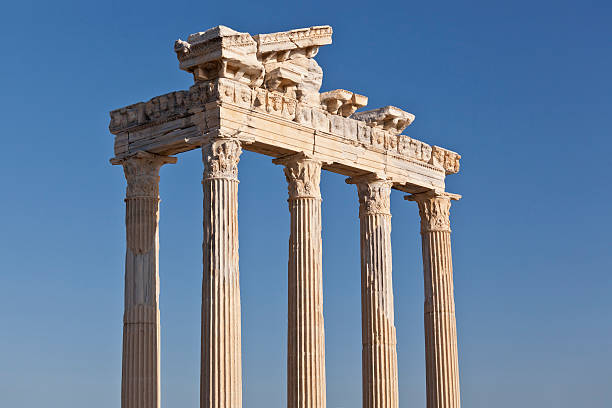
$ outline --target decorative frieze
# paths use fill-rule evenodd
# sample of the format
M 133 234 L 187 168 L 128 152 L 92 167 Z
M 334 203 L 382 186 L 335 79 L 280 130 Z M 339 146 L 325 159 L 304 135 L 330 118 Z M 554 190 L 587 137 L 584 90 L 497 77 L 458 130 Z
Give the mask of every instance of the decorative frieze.
M 312 47 L 318 47 L 332 43 L 332 36 L 333 32 L 332 27 L 326 25 L 324 26 L 315 26 L 307 28 L 295 29 L 289 31 L 265 34 L 260 34 L 253 36 L 258 45 L 258 54 L 262 55 L 266 55 L 271 52 L 281 52 L 299 49 L 306 49 Z
M 407 136 L 397 134 L 398 129 L 408 123 L 406 119 L 400 119 L 395 109 L 379 110 L 353 114 L 350 118 L 342 114 L 342 109 L 353 109 L 358 100 L 363 96 L 351 93 L 351 97 L 347 100 L 349 91 L 341 95 L 338 90 L 322 94 L 325 108 L 305 104 L 280 92 L 272 91 L 261 88 L 252 88 L 245 84 L 224 78 L 216 80 L 196 83 L 187 91 L 176 92 L 156 97 L 145 103 L 134 104 L 111 112 L 110 131 L 117 134 L 138 129 L 193 114 L 204 109 L 206 104 L 212 102 L 227 103 L 289 121 L 346 139 L 348 143 L 357 143 L 368 149 L 393 154 L 402 158 L 429 164 L 449 174 L 459 172 L 459 154 L 437 146 L 433 147 L 425 143 Z M 337 106 L 339 102 L 345 100 L 344 105 Z M 335 109 L 338 114 L 329 113 Z M 359 120 L 365 117 L 370 121 Z

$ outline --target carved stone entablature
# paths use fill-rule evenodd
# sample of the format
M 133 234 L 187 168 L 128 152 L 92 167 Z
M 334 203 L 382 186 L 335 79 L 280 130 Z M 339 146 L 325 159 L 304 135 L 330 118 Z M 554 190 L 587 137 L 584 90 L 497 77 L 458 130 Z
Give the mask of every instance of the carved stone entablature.
M 202 146 L 202 151 L 204 167 L 203 178 L 205 179 L 222 178 L 238 180 L 238 165 L 242 151 L 240 141 L 236 139 L 227 139 L 223 138 L 213 140 Z
M 315 26 L 308 28 L 295 29 L 289 31 L 265 34 L 259 34 L 252 37 L 257 41 L 259 54 L 264 56 L 272 52 L 284 52 L 299 49 L 306 49 L 331 44 L 333 31 L 332 26 Z
M 321 199 L 320 188 L 320 178 L 322 162 L 315 159 L 305 153 L 301 152 L 290 156 L 278 158 L 273 160 L 273 164 L 285 165 L 284 172 L 288 184 L 289 200 L 301 198 L 310 198 Z
M 319 90 L 322 83 L 323 71 L 313 58 L 317 53 L 320 46 L 331 44 L 333 29 L 329 26 L 316 26 L 312 27 L 268 34 L 258 34 L 253 37 L 258 45 L 258 58 L 264 64 L 265 72 L 265 84 L 268 89 L 286 94 L 290 97 L 297 99 L 301 102 L 312 105 L 319 105 Z
M 414 194 L 405 197 L 406 200 L 418 202 L 419 212 L 421 220 L 421 233 L 426 233 L 434 231 L 439 231 L 450 232 L 450 214 L 451 200 L 458 200 L 462 197 L 459 195 L 445 192 L 429 191 L 424 193 Z
M 436 167 L 441 168 L 445 170 L 446 174 L 454 174 L 458 172 L 460 167 L 460 160 L 461 156 L 454 152 L 443 148 L 438 146 L 433 146 L 432 149 L 431 159 L 430 163 Z
M 193 73 L 195 81 L 202 81 L 220 78 L 230 78 L 254 86 L 259 86 L 263 81 L 263 65 L 257 58 L 257 42 L 247 33 L 241 33 L 224 26 L 218 26 L 208 30 L 190 35 L 186 41 L 177 40 L 174 47 L 179 63 L 180 69 Z
M 350 144 L 371 150 L 394 154 L 398 157 L 432 165 L 448 174 L 456 173 L 459 169 L 459 160 L 461 156 L 451 151 L 436 146 L 432 147 L 425 143 L 404 135 L 396 135 L 396 129 L 387 130 L 379 126 L 372 126 L 372 123 L 354 119 L 361 117 L 359 113 L 353 114 L 350 118 L 328 112 L 332 100 L 326 93 L 321 95 L 328 104 L 327 109 L 302 103 L 286 94 L 261 88 L 253 88 L 245 84 L 225 78 L 215 80 L 195 83 L 188 91 L 180 91 L 156 97 L 147 102 L 131 105 L 111 112 L 110 131 L 115 134 L 144 128 L 182 117 L 192 117 L 194 113 L 203 111 L 207 103 L 213 102 L 229 104 L 297 123 L 317 131 L 327 132 L 337 137 L 344 139 Z M 338 91 L 333 91 L 337 98 L 347 98 Z M 351 99 L 357 94 L 352 94 Z
M 358 109 L 366 106 L 368 100 L 367 96 L 361 95 L 342 89 L 339 89 L 326 92 L 320 94 L 321 104 L 326 107 L 327 111 L 332 114 L 337 114 L 345 117 L 349 117 Z
M 372 127 L 384 129 L 396 134 L 401 134 L 402 131 L 414 121 L 415 117 L 414 115 L 392 106 L 387 106 L 385 107 L 356 113 L 352 115 L 352 119 L 360 120 L 366 122 Z
M 162 122 L 186 115 L 188 109 L 192 104 L 191 98 L 193 95 L 187 91 L 173 92 L 153 98 L 147 102 L 141 102 L 118 109 L 110 112 L 111 120 L 109 126 L 111 133 L 116 134 L 122 131 L 144 125 Z

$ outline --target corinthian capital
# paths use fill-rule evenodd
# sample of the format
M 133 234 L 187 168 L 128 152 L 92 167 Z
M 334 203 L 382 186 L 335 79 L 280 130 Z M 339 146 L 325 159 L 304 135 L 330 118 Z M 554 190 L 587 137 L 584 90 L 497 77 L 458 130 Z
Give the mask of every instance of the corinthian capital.
M 176 163 L 177 158 L 173 157 L 158 155 L 144 151 L 140 151 L 132 155 L 121 158 L 114 158 L 110 160 L 111 164 L 116 165 L 122 165 L 127 182 L 127 191 L 126 196 L 128 199 L 138 197 L 159 198 L 159 171 L 162 165 L 169 163 Z
M 443 192 L 428 191 L 428 192 L 410 195 L 404 198 L 410 201 L 414 201 L 418 204 L 421 221 L 421 233 L 425 233 L 433 231 L 451 231 L 450 224 L 450 214 L 451 200 L 458 200 L 462 197 L 460 195 Z
M 349 178 L 345 181 L 349 184 L 356 184 L 358 192 L 360 206 L 359 213 L 360 216 L 377 214 L 390 215 L 390 197 L 392 182 L 386 179 L 384 175 L 380 176 L 375 174 L 368 174 Z
M 204 179 L 219 178 L 224 178 L 238 180 L 238 165 L 242 151 L 240 143 L 237 139 L 224 139 L 215 139 L 208 143 L 202 146 L 202 151 L 204 167 Z
M 280 164 L 285 166 L 284 171 L 286 179 L 288 183 L 289 199 L 304 198 L 314 198 L 321 199 L 320 188 L 320 178 L 322 162 L 317 160 L 302 152 L 294 155 L 273 160 L 273 163 Z

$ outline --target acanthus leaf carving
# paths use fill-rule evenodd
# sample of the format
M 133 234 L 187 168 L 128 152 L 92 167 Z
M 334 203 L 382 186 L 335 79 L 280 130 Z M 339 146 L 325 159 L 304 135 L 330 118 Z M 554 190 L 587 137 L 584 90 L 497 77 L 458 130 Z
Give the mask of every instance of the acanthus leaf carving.
M 450 214 L 451 200 L 457 200 L 461 198 L 460 195 L 443 192 L 437 192 L 431 191 L 428 192 L 406 196 L 405 199 L 417 202 L 421 221 L 421 233 L 425 233 L 437 231 L 451 232 L 450 223 Z
M 390 215 L 390 197 L 392 182 L 384 179 L 374 179 L 372 180 L 356 182 L 360 206 L 359 212 L 360 216 L 378 214 Z
M 220 139 L 214 139 L 209 143 L 202 146 L 202 151 L 204 167 L 204 179 L 219 178 L 224 178 L 238 180 L 238 165 L 242 151 L 240 141 L 236 139 L 228 139 L 222 138 Z
M 162 165 L 169 163 L 175 163 L 177 158 L 157 155 L 142 151 L 128 157 L 111 159 L 111 164 L 122 165 L 127 182 L 126 201 L 126 235 L 128 248 L 135 254 L 143 254 L 149 252 L 154 246 L 157 234 L 159 198 L 159 171 Z
M 121 158 L 114 158 L 110 160 L 113 165 L 122 165 L 127 182 L 126 198 L 140 197 L 159 198 L 159 170 L 164 164 L 171 163 L 176 163 L 177 159 L 173 157 L 159 155 L 143 151 L 140 151 L 132 155 Z
M 321 161 L 314 159 L 303 153 L 298 154 L 283 158 L 272 160 L 276 164 L 280 164 L 284 165 L 284 173 L 288 184 L 289 200 L 300 198 L 312 198 L 321 199 L 320 189 Z

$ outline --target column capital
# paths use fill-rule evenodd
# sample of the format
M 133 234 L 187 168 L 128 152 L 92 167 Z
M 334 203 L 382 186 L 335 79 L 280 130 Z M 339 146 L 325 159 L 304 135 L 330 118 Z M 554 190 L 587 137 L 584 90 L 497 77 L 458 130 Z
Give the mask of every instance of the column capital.
M 126 195 L 127 199 L 139 197 L 159 198 L 159 169 L 165 164 L 177 162 L 177 158 L 168 156 L 159 155 L 144 151 L 139 151 L 130 155 L 110 159 L 110 163 L 114 165 L 122 165 L 127 182 L 127 191 Z
M 242 151 L 241 144 L 239 140 L 235 138 L 218 138 L 211 140 L 202 146 L 202 157 L 204 165 L 203 177 L 205 180 L 218 178 L 238 180 L 238 165 Z
M 321 199 L 320 188 L 320 179 L 322 162 L 307 153 L 301 152 L 293 155 L 278 158 L 273 160 L 273 164 L 284 165 L 284 171 L 286 179 L 288 183 L 289 196 L 289 200 L 300 198 L 310 198 Z
M 426 192 L 409 195 L 404 197 L 405 200 L 413 201 L 417 202 L 421 219 L 421 233 L 436 231 L 443 231 L 450 232 L 450 214 L 451 200 L 459 200 L 461 195 L 431 190 Z
M 382 175 L 371 173 L 365 175 L 357 176 L 346 179 L 346 184 L 355 184 L 357 187 L 360 206 L 359 212 L 359 216 L 379 214 L 391 216 L 390 207 L 390 197 L 392 182 Z

